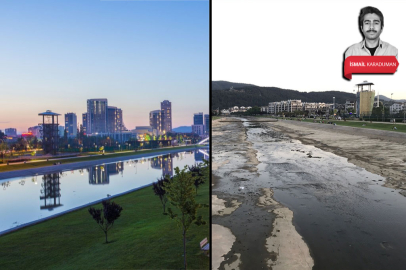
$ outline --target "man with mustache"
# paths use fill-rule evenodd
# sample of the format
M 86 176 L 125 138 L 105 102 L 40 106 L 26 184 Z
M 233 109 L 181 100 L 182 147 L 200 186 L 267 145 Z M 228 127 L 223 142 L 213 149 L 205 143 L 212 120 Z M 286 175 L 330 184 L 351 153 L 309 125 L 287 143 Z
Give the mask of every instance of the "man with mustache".
M 354 44 L 347 49 L 345 53 L 345 58 L 352 56 L 394 56 L 398 57 L 398 52 L 397 48 L 393 46 L 386 42 L 382 41 L 379 37 L 383 30 L 384 22 L 384 18 L 382 12 L 378 9 L 374 7 L 369 6 L 362 9 L 361 10 L 359 18 L 359 25 L 364 38 L 362 42 Z

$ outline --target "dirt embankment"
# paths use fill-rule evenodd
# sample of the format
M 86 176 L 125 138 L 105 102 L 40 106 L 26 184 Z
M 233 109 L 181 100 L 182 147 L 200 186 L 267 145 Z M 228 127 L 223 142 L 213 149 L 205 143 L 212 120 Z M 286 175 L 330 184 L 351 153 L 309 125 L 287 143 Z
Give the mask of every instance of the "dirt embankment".
M 396 189 L 402 189 L 401 193 L 406 196 L 406 134 L 402 133 L 369 129 L 365 129 L 304 122 L 284 120 L 269 124 L 276 130 L 284 133 L 294 139 L 300 140 L 304 144 L 312 145 L 326 151 L 348 158 L 348 161 L 372 173 L 380 175 L 386 178 L 386 182 L 384 186 Z

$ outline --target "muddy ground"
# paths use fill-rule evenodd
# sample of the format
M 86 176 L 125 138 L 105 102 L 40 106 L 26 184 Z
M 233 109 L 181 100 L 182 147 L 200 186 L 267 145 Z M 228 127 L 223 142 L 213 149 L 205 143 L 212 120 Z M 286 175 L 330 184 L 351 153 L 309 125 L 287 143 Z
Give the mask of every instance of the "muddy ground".
M 257 158 L 257 151 L 252 147 L 252 143 L 247 138 L 247 128 L 240 122 L 227 122 L 213 121 L 213 153 L 212 157 L 213 181 L 212 213 L 213 217 L 213 254 L 212 263 L 214 269 L 311 269 L 313 262 L 307 246 L 292 224 L 293 213 L 287 208 L 272 199 L 272 191 L 269 186 L 252 180 L 260 176 L 257 172 L 257 165 L 260 163 Z
M 403 217 L 406 200 L 401 194 L 405 188 L 405 170 L 406 134 L 401 134 L 289 121 L 280 121 L 276 123 L 255 123 L 225 122 L 213 121 L 213 195 L 212 199 L 213 205 L 213 269 L 328 269 L 384 269 L 403 269 L 406 245 L 406 235 L 400 225 L 406 221 Z M 381 187 L 382 183 L 391 188 Z
M 289 120 L 283 120 L 272 124 L 273 129 L 280 131 L 294 139 L 300 140 L 303 144 L 312 145 L 325 151 L 347 158 L 349 162 L 363 168 L 372 173 L 380 175 L 386 178 L 384 186 L 396 189 L 406 190 L 406 134 L 404 133 L 383 131 L 370 129 L 364 129 L 331 125 L 315 123 L 311 123 Z M 405 190 L 402 194 L 406 195 Z

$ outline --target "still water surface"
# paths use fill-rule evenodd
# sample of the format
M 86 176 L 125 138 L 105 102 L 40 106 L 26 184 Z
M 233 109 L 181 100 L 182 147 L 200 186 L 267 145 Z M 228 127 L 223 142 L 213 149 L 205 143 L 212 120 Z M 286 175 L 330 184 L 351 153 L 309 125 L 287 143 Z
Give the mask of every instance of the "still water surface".
M 173 175 L 175 167 L 182 168 L 186 165 L 191 166 L 209 157 L 205 154 L 209 150 L 197 150 L 137 159 L 124 159 L 120 162 L 108 163 L 101 163 L 97 165 L 76 170 L 63 171 L 50 174 L 38 175 L 1 180 L 0 195 L 0 232 L 13 228 L 20 225 L 50 216 L 105 198 L 131 190 L 142 186 L 151 184 L 163 175 Z

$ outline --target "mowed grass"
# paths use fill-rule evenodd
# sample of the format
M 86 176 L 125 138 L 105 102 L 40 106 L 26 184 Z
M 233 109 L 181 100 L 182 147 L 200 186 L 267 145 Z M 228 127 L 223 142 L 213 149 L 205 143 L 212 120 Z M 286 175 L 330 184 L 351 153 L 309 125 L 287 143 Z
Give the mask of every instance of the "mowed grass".
M 140 150 L 136 152 L 134 151 L 121 152 L 117 152 L 113 154 L 103 155 L 84 157 L 77 157 L 71 158 L 61 159 L 57 161 L 49 161 L 29 162 L 25 164 L 24 163 L 12 164 L 8 165 L 0 166 L 0 172 L 5 172 L 26 169 L 30 169 L 51 166 L 56 162 L 60 162 L 63 164 L 78 162 L 90 161 L 106 159 L 107 158 L 111 158 L 123 156 L 123 157 L 137 155 L 137 154 L 141 155 L 146 154 L 162 151 L 169 150 L 178 150 L 180 151 L 184 149 L 194 149 L 190 146 L 183 146 L 181 147 L 169 147 L 150 150 Z M 197 147 L 204 147 L 202 146 L 194 146 Z
M 159 197 L 154 194 L 151 186 L 111 200 L 123 207 L 123 211 L 108 234 L 109 243 L 105 245 L 105 237 L 103 232 L 88 212 L 88 207 L 14 232 L 0 237 L 0 269 L 183 269 L 183 246 L 181 230 L 177 227 L 175 221 L 162 214 L 163 210 Z M 209 269 L 209 263 L 210 259 L 201 252 L 199 243 L 206 237 L 210 240 L 209 229 L 209 207 L 199 209 L 199 213 L 208 224 L 200 226 L 192 225 L 187 234 L 187 255 L 188 269 Z M 209 191 L 210 185 L 208 181 L 199 188 L 196 200 L 200 203 L 209 204 Z M 92 207 L 102 208 L 101 204 Z
M 329 122 L 329 121 L 335 123 L 340 126 L 347 126 L 352 127 L 363 128 L 381 130 L 400 132 L 406 132 L 406 126 L 405 124 L 393 123 L 389 124 L 372 122 L 373 123 L 371 123 L 367 121 L 348 121 L 328 120 L 324 120 L 316 119 L 317 123 L 320 125 L 319 121 L 325 122 L 320 124 L 328 124 L 326 123 Z M 313 123 L 314 119 L 306 119 L 303 121 Z M 394 125 L 395 127 L 396 125 L 397 130 L 393 130 Z M 291 120 L 294 121 L 298 121 L 296 120 Z

